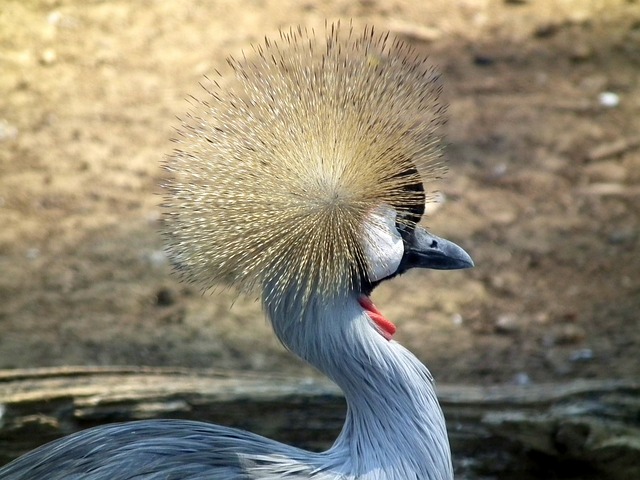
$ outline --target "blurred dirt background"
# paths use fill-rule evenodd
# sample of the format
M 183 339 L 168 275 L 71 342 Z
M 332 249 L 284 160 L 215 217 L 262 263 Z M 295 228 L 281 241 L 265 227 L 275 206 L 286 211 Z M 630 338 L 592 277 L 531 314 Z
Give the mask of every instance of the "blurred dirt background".
M 0 7 L 0 369 L 66 365 L 156 365 L 246 369 L 308 375 L 316 374 L 283 350 L 272 335 L 257 302 L 224 292 L 204 296 L 174 279 L 166 262 L 159 233 L 161 160 L 172 148 L 170 141 L 189 94 L 200 95 L 199 80 L 214 68 L 225 72 L 225 56 L 238 55 L 252 43 L 297 24 L 323 31 L 325 17 L 389 30 L 427 54 L 445 75 L 445 96 L 450 105 L 447 129 L 449 174 L 438 187 L 444 200 L 424 222 L 435 233 L 458 242 L 474 256 L 476 269 L 456 272 L 413 272 L 376 290 L 373 301 L 399 326 L 397 337 L 429 365 L 439 382 L 476 384 L 560 382 L 576 378 L 638 378 L 640 369 L 640 1 L 624 0 L 338 0 L 325 2 L 288 0 L 138 0 L 2 0 Z

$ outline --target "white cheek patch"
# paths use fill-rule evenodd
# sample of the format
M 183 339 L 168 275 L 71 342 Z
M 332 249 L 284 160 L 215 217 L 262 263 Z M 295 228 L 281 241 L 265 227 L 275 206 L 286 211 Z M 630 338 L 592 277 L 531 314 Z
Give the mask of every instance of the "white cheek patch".
M 365 224 L 363 245 L 367 263 L 367 271 L 370 281 L 377 281 L 389 276 L 397 271 L 404 253 L 404 247 L 402 238 L 396 227 L 396 210 L 389 206 L 383 205 L 370 212 L 368 220 Z

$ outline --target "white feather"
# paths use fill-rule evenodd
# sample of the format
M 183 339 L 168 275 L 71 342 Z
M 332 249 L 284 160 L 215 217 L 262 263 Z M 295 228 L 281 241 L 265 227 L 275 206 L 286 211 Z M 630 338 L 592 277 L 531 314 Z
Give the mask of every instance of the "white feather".
M 378 281 L 393 274 L 398 269 L 404 253 L 404 247 L 402 238 L 396 227 L 396 219 L 397 213 L 395 209 L 387 205 L 383 205 L 371 212 L 363 232 L 364 241 L 363 241 L 369 281 Z

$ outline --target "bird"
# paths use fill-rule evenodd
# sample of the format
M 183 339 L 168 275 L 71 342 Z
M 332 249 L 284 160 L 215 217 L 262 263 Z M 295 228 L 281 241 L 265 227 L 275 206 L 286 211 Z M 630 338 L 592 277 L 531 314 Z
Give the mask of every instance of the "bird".
M 431 233 L 419 223 L 432 196 L 426 187 L 444 174 L 442 131 L 447 109 L 440 99 L 442 79 L 430 60 L 404 41 L 374 28 L 326 22 L 322 31 L 295 26 L 260 42 L 238 57 L 227 57 L 228 72 L 202 79 L 202 98 L 191 97 L 189 109 L 176 129 L 175 148 L 162 162 L 168 173 L 164 188 L 162 229 L 170 259 L 179 277 L 205 291 L 230 287 L 261 302 L 275 334 L 284 347 L 331 379 L 343 392 L 348 406 L 343 429 L 327 451 L 311 452 L 238 429 L 188 420 L 148 420 L 95 427 L 49 443 L 0 468 L 0 479 L 167 480 L 272 480 L 452 480 L 453 474 L 450 444 L 433 377 L 425 365 L 393 338 L 397 327 L 372 303 L 371 294 L 378 285 L 415 268 L 449 270 L 473 267 L 471 256 L 459 245 Z

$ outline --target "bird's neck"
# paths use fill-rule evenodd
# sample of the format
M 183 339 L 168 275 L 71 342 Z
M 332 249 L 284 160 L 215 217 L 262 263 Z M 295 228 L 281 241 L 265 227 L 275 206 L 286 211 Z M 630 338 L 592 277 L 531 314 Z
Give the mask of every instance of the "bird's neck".
M 355 295 L 329 302 L 309 301 L 304 313 L 296 318 L 294 313 L 302 310 L 293 305 L 270 312 L 275 333 L 288 348 L 332 379 L 344 392 L 348 406 L 347 417 L 342 432 L 333 447 L 325 454 L 325 458 L 335 463 L 336 470 L 350 478 L 449 480 L 453 478 L 450 451 L 444 420 L 435 392 L 433 381 L 427 368 L 412 354 L 396 342 L 385 339 L 376 329 Z

